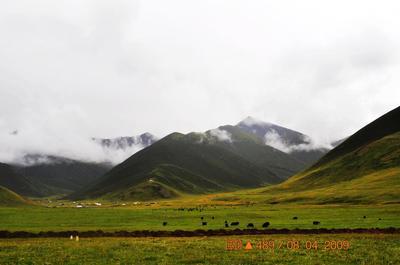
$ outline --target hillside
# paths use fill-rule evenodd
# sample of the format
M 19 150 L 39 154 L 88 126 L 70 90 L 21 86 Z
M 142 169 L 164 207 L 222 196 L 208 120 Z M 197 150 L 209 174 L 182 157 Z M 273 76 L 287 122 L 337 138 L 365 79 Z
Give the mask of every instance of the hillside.
M 218 128 L 219 131 L 226 131 L 231 136 L 231 141 L 214 141 L 213 143 L 234 153 L 256 164 L 261 167 L 265 167 L 284 180 L 300 171 L 311 164 L 305 163 L 303 159 L 300 159 L 290 154 L 285 153 L 266 144 L 255 134 L 248 132 L 237 126 L 226 125 Z M 207 139 L 213 139 L 212 136 L 213 129 L 205 133 Z
M 63 194 L 68 194 L 82 188 L 91 183 L 103 175 L 109 170 L 111 169 L 112 165 L 107 163 L 97 163 L 80 161 L 56 156 L 30 155 L 31 162 L 34 156 L 37 162 L 36 162 L 31 165 L 20 166 L 16 165 L 14 167 L 16 172 L 23 176 L 31 183 L 35 183 L 37 187 L 40 187 L 40 194 L 35 196 L 45 196 Z
M 264 122 L 251 117 L 247 117 L 235 126 L 241 130 L 253 135 L 259 139 L 263 143 L 288 154 L 297 160 L 301 161 L 304 165 L 303 170 L 316 162 L 329 151 L 329 148 L 321 146 L 314 146 L 311 138 L 303 133 L 274 124 L 268 122 Z
M 322 203 L 356 202 L 365 203 L 373 202 L 378 203 L 400 203 L 400 107 L 396 109 L 386 114 L 364 127 L 326 155 L 316 164 L 307 170 L 294 176 L 280 185 L 262 190 L 259 194 L 269 194 L 265 198 L 269 202 L 302 201 L 312 201 Z
M 17 194 L 1 186 L 0 187 L 0 206 L 18 206 L 27 204 L 27 201 L 23 198 Z
M 44 187 L 39 187 L 39 185 L 28 178 L 19 173 L 11 166 L 7 164 L 0 163 L 0 185 L 19 194 L 26 196 L 30 196 L 34 197 L 43 195 L 43 191 Z
M 60 157 L 36 155 L 30 155 L 27 159 L 32 162 L 34 160 L 43 162 L 36 162 L 31 165 L 11 165 L 0 163 L 0 185 L 12 191 L 27 197 L 41 197 L 64 194 L 68 194 L 82 188 L 103 175 L 111 168 L 111 164 L 101 163 L 93 163 L 78 161 Z
M 244 188 L 257 187 L 268 184 L 279 183 L 305 166 L 302 162 L 285 153 L 266 145 L 257 137 L 234 126 L 224 126 L 204 133 L 191 133 L 186 135 L 178 133 L 174 133 L 162 139 L 145 149 L 135 154 L 125 161 L 111 170 L 98 182 L 91 186 L 72 195 L 71 198 L 86 198 L 103 197 L 117 199 L 169 198 L 178 196 L 182 193 L 191 194 L 206 193 Z
M 303 173 L 293 177 L 288 183 L 296 182 L 296 186 L 300 187 L 300 185 L 308 188 L 311 186 L 324 186 L 339 182 L 352 180 L 358 178 L 374 173 L 378 172 L 382 170 L 395 169 L 400 167 L 400 132 L 397 132 L 362 146 L 353 151 L 339 157 L 333 160 L 313 168 Z
M 349 153 L 367 144 L 382 138 L 386 136 L 400 131 L 400 107 L 399 107 L 385 114 L 361 129 L 357 132 L 348 138 L 335 148 L 332 150 L 319 161 L 316 166 L 320 166 L 341 156 Z

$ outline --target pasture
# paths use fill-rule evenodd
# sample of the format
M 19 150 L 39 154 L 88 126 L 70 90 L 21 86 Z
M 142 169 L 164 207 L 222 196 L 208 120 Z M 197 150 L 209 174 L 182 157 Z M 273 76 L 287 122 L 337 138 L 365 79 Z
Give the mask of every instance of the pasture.
M 181 230 L 246 228 L 249 223 L 253 223 L 255 228 L 260 229 L 265 222 L 270 222 L 269 228 L 280 229 L 284 228 L 291 229 L 298 228 L 302 229 L 317 228 L 377 228 L 400 227 L 400 207 L 396 205 L 339 205 L 292 205 L 288 204 L 282 205 L 207 205 L 188 207 L 177 207 L 177 205 L 165 206 L 154 204 L 154 205 L 135 207 L 131 206 L 119 207 L 109 207 L 77 208 L 68 207 L 50 208 L 37 206 L 29 207 L 8 207 L 0 208 L 0 230 L 37 232 L 42 231 L 59 231 L 74 230 L 78 231 L 99 230 L 108 231 L 131 230 Z M 233 222 L 240 222 L 237 226 L 225 227 L 225 220 L 229 225 Z M 313 225 L 314 220 L 321 223 L 317 225 Z M 204 221 L 208 225 L 201 225 Z
M 211 237 L 179 238 L 81 238 L 79 242 L 67 238 L 35 239 L 0 239 L 0 264 L 6 264 L 154 264 L 225 264 L 229 265 L 242 264 L 291 264 L 295 265 L 320 264 L 400 264 L 400 239 L 398 235 L 342 234 L 338 235 L 281 235 L 259 236 Z M 350 245 L 349 250 L 325 249 L 326 241 L 348 241 Z M 240 250 L 226 250 L 228 240 L 240 240 L 243 244 Z M 288 248 L 287 241 L 299 241 L 299 248 Z M 318 248 L 306 249 L 306 241 L 311 242 L 318 242 Z M 263 248 L 262 241 L 275 242 L 274 248 Z M 254 248 L 250 250 L 244 249 L 249 240 Z M 279 247 L 280 241 L 284 243 Z

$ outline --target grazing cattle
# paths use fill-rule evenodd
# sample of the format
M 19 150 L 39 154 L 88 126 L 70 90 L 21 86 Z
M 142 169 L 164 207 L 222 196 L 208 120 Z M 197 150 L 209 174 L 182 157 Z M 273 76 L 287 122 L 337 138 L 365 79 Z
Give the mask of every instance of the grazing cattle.
M 225 223 L 225 227 L 229 227 L 228 223 Z
M 363 216 L 364 219 L 366 219 L 366 216 Z
M 269 227 L 270 223 L 269 222 L 265 222 L 262 226 L 264 228 L 265 228 Z
M 299 218 L 295 216 L 294 218 L 293 216 L 293 220 L 297 220 Z
M 207 224 L 207 222 L 202 222 L 202 226 L 206 226 Z
M 247 228 L 254 228 L 254 224 L 253 223 L 249 223 L 247 226 Z
M 313 221 L 313 225 L 319 225 L 321 223 L 318 221 Z
M 214 216 L 212 216 L 213 221 L 214 220 Z
M 239 222 L 231 222 L 231 226 L 238 226 L 239 224 Z
M 167 222 L 163 222 L 163 226 L 166 226 L 168 223 Z
M 378 221 L 379 219 L 379 221 L 383 219 L 379 218 Z
M 199 219 L 203 220 L 205 218 L 203 216 Z

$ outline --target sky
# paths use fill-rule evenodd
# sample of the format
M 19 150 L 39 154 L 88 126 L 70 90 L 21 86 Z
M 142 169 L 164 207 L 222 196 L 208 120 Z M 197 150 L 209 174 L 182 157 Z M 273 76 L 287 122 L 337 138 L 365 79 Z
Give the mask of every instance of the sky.
M 308 0 L 252 1 L 223 0 L 201 1 L 67 0 L 37 0 L 1 0 L 0 5 L 0 161 L 8 162 L 27 152 L 43 152 L 97 159 L 102 157 L 90 141 L 90 137 L 111 137 L 133 135 L 150 132 L 161 138 L 172 132 L 204 131 L 226 124 L 235 124 L 249 116 L 299 131 L 321 142 L 336 140 L 352 134 L 363 126 L 399 105 L 400 93 L 400 21 L 398 1 L 339 0 L 335 1 Z

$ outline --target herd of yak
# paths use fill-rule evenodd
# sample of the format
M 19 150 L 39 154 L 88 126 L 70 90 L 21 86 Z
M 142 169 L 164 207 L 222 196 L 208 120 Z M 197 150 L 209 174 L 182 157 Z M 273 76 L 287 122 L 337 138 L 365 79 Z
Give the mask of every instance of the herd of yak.
M 227 228 L 231 226 L 231 227 L 235 227 L 239 226 L 240 223 L 237 221 L 229 223 L 226 219 L 223 225 Z M 204 216 L 200 217 L 202 226 L 207 226 L 208 224 L 208 222 L 204 220 Z M 270 222 L 265 222 L 262 224 L 262 228 L 267 228 L 270 226 Z M 248 229 L 254 229 L 255 227 L 256 226 L 252 223 L 248 223 L 247 226 Z M 313 225 L 320 225 L 320 221 L 313 221 Z M 163 226 L 167 226 L 168 224 L 169 223 L 165 221 L 161 224 L 163 224 Z M 292 220 L 298 220 L 298 217 L 296 216 L 292 218 L 294 219 Z M 213 220 L 216 218 L 213 216 L 210 218 Z

